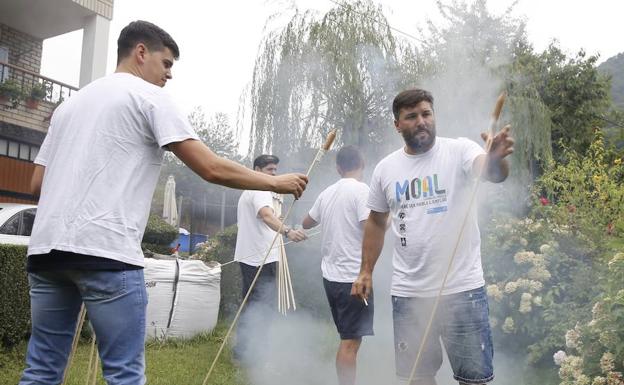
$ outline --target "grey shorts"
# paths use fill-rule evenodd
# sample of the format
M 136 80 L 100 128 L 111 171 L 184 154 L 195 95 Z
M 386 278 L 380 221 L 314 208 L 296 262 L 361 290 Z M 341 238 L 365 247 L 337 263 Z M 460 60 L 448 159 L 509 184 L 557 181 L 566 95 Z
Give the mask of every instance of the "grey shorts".
M 432 326 L 415 372 L 415 378 L 434 377 L 442 364 L 442 341 L 447 352 L 448 358 L 453 371 L 455 380 L 469 384 L 479 384 L 493 381 L 493 348 L 489 320 L 488 300 L 484 288 L 480 288 L 441 297 Z M 395 343 L 396 373 L 398 377 L 409 379 L 428 322 L 431 314 L 435 298 L 396 297 L 392 296 Z

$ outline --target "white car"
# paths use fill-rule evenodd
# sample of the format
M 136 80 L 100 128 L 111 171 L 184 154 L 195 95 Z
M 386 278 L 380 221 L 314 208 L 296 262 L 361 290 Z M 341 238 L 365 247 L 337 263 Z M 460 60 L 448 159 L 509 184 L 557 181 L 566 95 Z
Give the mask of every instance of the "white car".
M 37 206 L 25 204 L 7 203 L 0 203 L 0 244 L 7 244 L 28 245 L 35 217 Z

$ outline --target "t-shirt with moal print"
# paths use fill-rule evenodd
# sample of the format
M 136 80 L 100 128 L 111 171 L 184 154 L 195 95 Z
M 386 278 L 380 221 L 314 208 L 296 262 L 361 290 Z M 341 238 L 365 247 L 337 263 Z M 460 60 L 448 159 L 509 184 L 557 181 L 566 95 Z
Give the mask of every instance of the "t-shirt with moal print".
M 392 295 L 402 297 L 431 297 L 437 295 L 440 288 L 451 257 L 456 249 L 454 259 L 443 294 L 451 294 L 482 287 L 484 283 L 480 252 L 480 237 L 475 204 L 470 204 L 472 189 L 475 182 L 472 170 L 474 159 L 485 151 L 477 144 L 465 138 L 456 139 L 437 137 L 432 149 L 423 154 L 413 155 L 407 154 L 403 148 L 394 152 L 378 163 L 371 179 L 368 207 L 373 211 L 390 213 L 392 219 L 393 259 Z M 466 218 L 464 229 L 460 230 Z

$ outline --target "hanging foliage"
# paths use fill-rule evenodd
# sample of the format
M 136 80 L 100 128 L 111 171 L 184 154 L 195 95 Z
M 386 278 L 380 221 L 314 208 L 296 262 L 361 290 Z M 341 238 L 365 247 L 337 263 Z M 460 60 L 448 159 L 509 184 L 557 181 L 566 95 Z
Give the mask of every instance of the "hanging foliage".
M 399 89 L 400 77 L 397 43 L 391 33 L 380 7 L 374 5 L 369 1 L 358 1 L 342 7 L 337 7 L 318 19 L 308 12 L 296 14 L 282 31 L 269 35 L 264 41 L 255 66 L 251 92 L 252 117 L 250 150 L 254 153 L 271 152 L 284 155 L 296 153 L 306 148 L 317 146 L 330 129 L 336 127 L 340 128 L 339 142 L 358 145 L 363 148 L 381 145 L 383 132 L 391 125 L 390 105 L 392 99 Z

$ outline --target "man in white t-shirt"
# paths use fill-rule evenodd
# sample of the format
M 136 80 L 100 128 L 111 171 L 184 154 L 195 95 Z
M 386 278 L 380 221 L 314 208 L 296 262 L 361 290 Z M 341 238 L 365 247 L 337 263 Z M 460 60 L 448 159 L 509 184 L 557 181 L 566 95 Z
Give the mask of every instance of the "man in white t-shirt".
M 60 105 L 53 115 L 48 133 L 36 159 L 31 185 L 34 194 L 41 196 L 29 246 L 27 268 L 29 275 L 32 322 L 32 330 L 21 384 L 60 384 L 70 351 L 78 314 L 83 301 L 97 337 L 104 377 L 108 384 L 140 385 L 145 383 L 144 366 L 145 314 L 147 299 L 142 267 L 144 263 L 140 245 L 165 150 L 170 150 L 205 180 L 235 188 L 271 190 L 300 196 L 307 182 L 306 176 L 293 174 L 276 177 L 252 171 L 240 165 L 217 156 L 201 143 L 185 117 L 162 88 L 171 77 L 171 68 L 179 55 L 178 46 L 169 34 L 154 24 L 136 20 L 122 30 L 118 40 L 118 59 L 116 72 L 91 83 Z
M 268 251 L 269 252 L 259 277 L 242 312 L 238 326 L 236 344 L 233 350 L 235 358 L 242 359 L 247 357 L 249 342 L 254 329 L 258 331 L 257 320 L 264 322 L 275 312 L 271 311 L 277 303 L 277 291 L 276 274 L 279 249 L 278 242 L 269 250 L 278 230 L 291 241 L 299 242 L 306 239 L 305 232 L 284 226 L 274 210 L 274 197 L 271 192 L 263 191 L 245 190 L 239 199 L 237 210 L 237 236 L 234 260 L 239 262 L 242 278 L 242 293 L 243 299 L 248 293 L 252 282 Z M 279 162 L 278 156 L 264 154 L 257 157 L 253 163 L 254 170 L 272 176 L 276 175 Z
M 361 250 L 364 224 L 369 215 L 370 210 L 366 207 L 369 193 L 369 187 L 361 181 L 365 163 L 361 152 L 356 146 L 345 146 L 338 151 L 336 158 L 336 166 L 341 179 L 324 190 L 318 197 L 302 223 L 305 230 L 321 224 L 322 228 L 321 253 L 322 257 L 321 267 L 324 286 L 334 321 L 341 339 L 336 358 L 336 369 L 340 385 L 355 385 L 357 355 L 363 336 L 373 335 L 374 302 L 371 293 L 366 302 L 350 295 L 352 285 L 359 273 L 361 261 Z
M 372 210 L 365 226 L 361 270 L 351 294 L 366 298 L 372 290 L 372 273 L 383 246 L 387 216 L 392 215 L 392 230 L 394 237 L 392 295 L 397 377 L 405 379 L 409 378 L 439 291 L 453 255 L 453 260 L 432 327 L 425 341 L 424 349 L 412 384 L 425 385 L 435 384 L 435 376 L 442 362 L 442 352 L 440 340 L 444 343 L 455 379 L 461 383 L 482 384 L 493 380 L 492 357 L 493 353 L 480 252 L 480 238 L 475 205 L 471 203 L 472 189 L 477 176 L 493 182 L 502 182 L 508 175 L 509 167 L 505 157 L 513 152 L 513 140 L 509 135 L 509 125 L 502 129 L 492 140 L 490 151 L 486 154 L 480 146 L 465 138 L 453 139 L 436 136 L 432 94 L 424 90 L 414 89 L 401 92 L 393 101 L 393 111 L 397 132 L 403 136 L 405 146 L 384 158 L 376 167 L 372 176 L 368 206 Z

